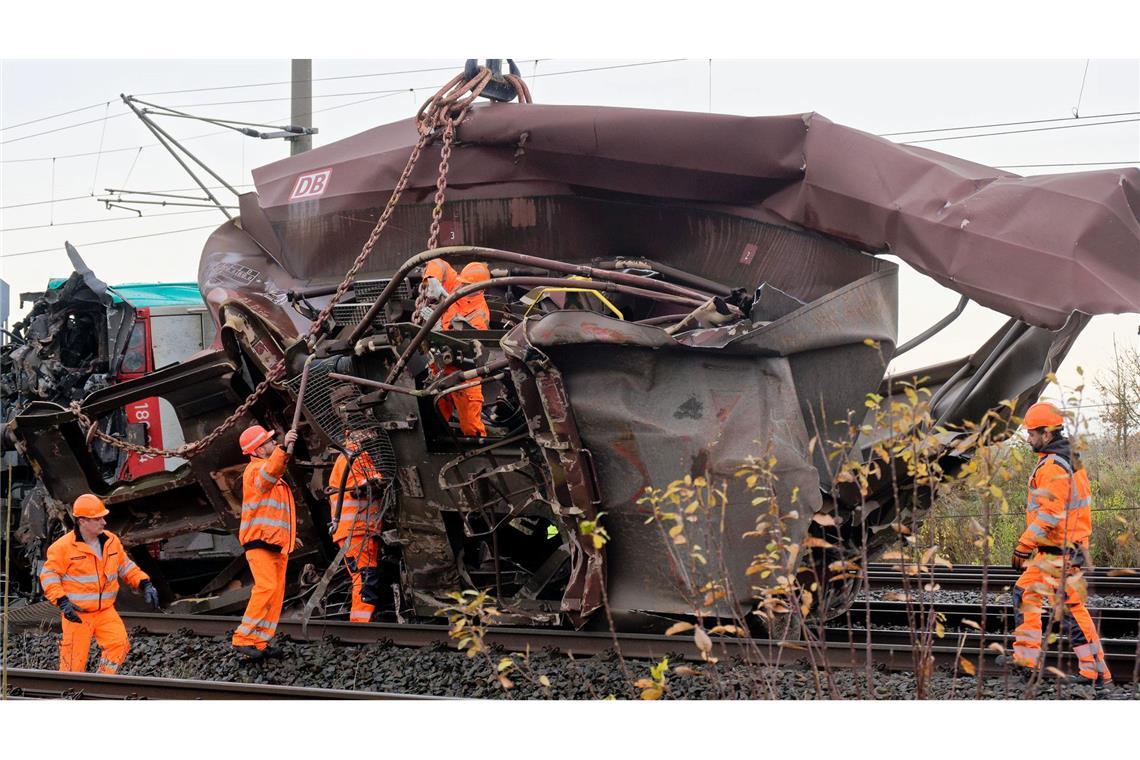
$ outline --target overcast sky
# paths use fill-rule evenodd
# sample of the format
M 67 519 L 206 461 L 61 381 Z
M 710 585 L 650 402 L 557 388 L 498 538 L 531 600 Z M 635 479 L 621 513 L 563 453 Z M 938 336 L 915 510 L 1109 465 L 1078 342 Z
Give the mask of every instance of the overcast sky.
M 537 102 L 592 104 L 757 115 L 817 112 L 835 121 L 876 134 L 1053 119 L 1071 121 L 892 136 L 895 141 L 958 137 L 923 144 L 929 148 L 1028 175 L 1140 165 L 1140 60 L 1118 59 L 917 61 L 710 59 L 665 55 L 641 58 L 583 57 L 519 61 Z M 260 60 L 3 60 L 0 84 L 3 95 L 0 122 L 2 275 L 15 293 L 41 289 L 49 277 L 69 274 L 63 240 L 73 241 L 94 271 L 108 283 L 193 281 L 204 239 L 224 219 L 216 209 L 142 206 L 143 216 L 121 209 L 108 210 L 94 199 L 109 188 L 185 193 L 194 183 L 119 99 L 120 92 L 210 117 L 283 125 L 289 118 L 289 59 Z M 464 62 L 458 58 L 314 59 L 314 145 L 321 145 L 408 115 Z M 250 169 L 288 155 L 287 143 L 249 138 L 207 123 L 168 118 L 160 123 L 230 183 L 249 190 Z M 1104 368 L 1112 344 L 1137 345 L 1138 315 L 1094 318 L 1065 363 L 1061 380 L 1075 385 L 1077 364 L 1094 373 Z M 958 295 L 905 268 L 901 283 L 900 342 L 952 309 Z M 1004 321 L 1003 316 L 972 304 L 954 330 L 905 357 L 907 368 L 971 352 Z M 1043 128 L 1048 130 L 969 138 L 965 135 Z

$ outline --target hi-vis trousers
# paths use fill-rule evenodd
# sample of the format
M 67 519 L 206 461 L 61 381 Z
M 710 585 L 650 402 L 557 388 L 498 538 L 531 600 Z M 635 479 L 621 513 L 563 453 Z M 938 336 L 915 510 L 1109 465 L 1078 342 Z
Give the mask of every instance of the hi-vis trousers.
M 275 552 L 268 549 L 254 548 L 245 551 L 253 577 L 254 586 L 241 623 L 232 636 L 232 646 L 251 646 L 263 650 L 275 633 L 281 612 L 285 589 L 285 579 L 288 555 L 283 552 Z
M 74 623 L 62 617 L 62 639 L 60 645 L 60 659 L 59 670 L 66 672 L 85 672 L 92 636 L 102 650 L 97 671 L 103 674 L 116 674 L 126 658 L 130 647 L 127 632 L 121 619 L 112 606 L 96 612 L 79 612 L 82 622 Z
M 1013 591 L 1013 603 L 1017 625 L 1014 644 L 1014 663 L 1036 669 L 1040 657 L 1043 633 L 1042 613 L 1045 606 L 1053 607 L 1060 589 L 1065 560 L 1061 555 L 1037 553 L 1019 579 Z M 1082 558 L 1078 555 L 1070 557 L 1064 584 L 1066 610 L 1062 612 L 1063 628 L 1079 660 L 1079 672 L 1084 677 L 1106 683 L 1112 680 L 1105 661 L 1097 629 L 1084 603 L 1087 595 L 1086 585 L 1078 564 Z

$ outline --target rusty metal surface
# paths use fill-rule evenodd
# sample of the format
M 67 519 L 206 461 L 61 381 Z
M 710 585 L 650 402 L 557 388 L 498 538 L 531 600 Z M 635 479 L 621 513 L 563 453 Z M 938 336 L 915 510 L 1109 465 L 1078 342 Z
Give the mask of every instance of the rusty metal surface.
M 1139 237 L 1125 213 L 1135 174 L 1107 172 L 1033 181 L 918 149 L 903 148 L 810 115 L 758 119 L 648 111 L 528 106 L 477 107 L 458 131 L 447 178 L 436 172 L 440 149 L 406 122 L 381 127 L 255 171 L 260 196 L 242 196 L 243 218 L 219 227 L 207 241 L 199 272 L 200 287 L 220 327 L 214 353 L 86 399 L 82 409 L 92 418 L 137 396 L 170 397 L 189 440 L 204 437 L 236 408 L 242 420 L 281 430 L 300 414 L 306 422 L 291 471 L 307 550 L 319 564 L 335 551 L 322 529 L 331 511 L 322 489 L 343 433 L 334 406 L 385 443 L 382 469 L 391 485 L 381 561 L 395 612 L 430 616 L 451 591 L 488 589 L 512 618 L 542 625 L 583 624 L 607 599 L 616 616 L 691 612 L 695 605 L 662 530 L 636 502 L 645 490 L 691 474 L 728 481 L 728 503 L 720 534 L 705 550 L 729 578 L 731 598 L 714 606 L 719 613 L 747 612 L 766 582 L 744 573 L 772 532 L 741 539 L 756 524 L 756 509 L 736 472 L 753 456 L 775 458 L 782 538 L 801 544 L 817 511 L 835 511 L 842 551 L 859 551 L 863 523 L 876 528 L 928 508 L 930 496 L 888 476 L 874 483 L 867 510 L 841 488 L 833 494 L 825 441 L 855 444 L 845 416 L 880 386 L 897 340 L 897 266 L 868 252 L 890 251 L 977 301 L 1015 316 L 971 357 L 936 368 L 929 381 L 939 422 L 955 426 L 1011 398 L 1031 404 L 1088 319 L 1070 311 L 1140 310 L 1136 272 L 1121 270 Z M 75 418 L 58 406 L 43 405 L 20 417 L 16 428 L 35 462 L 51 464 L 49 491 L 60 499 L 91 489 L 111 502 L 112 524 L 130 544 L 204 528 L 233 531 L 240 502 L 236 477 L 243 462 L 231 428 L 176 473 L 123 486 L 99 481 Z M 458 289 L 424 322 L 413 292 L 419 266 L 433 256 L 511 266 L 483 286 L 493 314 L 492 330 L 439 333 L 431 328 L 448 304 L 468 294 Z M 438 409 L 432 396 L 441 368 L 505 367 L 483 385 L 487 438 L 466 438 Z M 573 300 L 528 300 L 527 287 L 580 284 L 557 275 L 585 276 L 619 303 L 624 319 L 577 308 Z M 1065 289 L 1033 290 L 1032 279 L 1071 258 Z M 317 384 L 299 409 L 296 374 L 314 352 Z M 582 528 L 602 511 L 610 542 L 598 548 Z M 949 472 L 969 457 L 945 434 L 941 461 Z M 296 195 L 302 177 L 322 173 L 321 192 Z M 1074 195 L 1068 216 L 1050 202 L 1061 186 Z M 1067 217 L 1078 245 L 1049 226 Z M 369 281 L 338 303 L 356 271 Z M 444 247 L 418 254 L 428 230 Z M 867 451 L 879 432 L 873 430 L 855 445 Z M 834 153 L 845 142 L 860 146 L 859 154 Z M 1120 178 L 1119 187 L 1102 188 L 1105 174 Z M 872 532 L 871 550 L 891 532 Z
M 462 142 L 451 157 L 450 202 L 494 198 L 522 229 L 536 214 L 528 206 L 544 197 L 586 197 L 617 193 L 627 201 L 645 199 L 815 230 L 869 252 L 891 252 L 943 284 L 985 305 L 1038 325 L 1058 328 L 1074 309 L 1094 314 L 1140 310 L 1140 280 L 1135 267 L 1140 244 L 1140 169 L 1130 168 L 1026 178 L 918 147 L 899 145 L 812 114 L 754 117 L 581 106 L 495 104 L 474 108 L 458 133 Z M 344 213 L 381 207 L 417 136 L 413 122 L 406 120 L 374 129 L 253 171 L 261 206 L 284 240 L 296 241 L 306 220 L 322 224 L 321 237 L 334 239 L 349 222 Z M 314 171 L 329 171 L 326 190 L 317 198 L 291 199 L 299 177 Z M 437 144 L 413 174 L 409 187 L 421 194 L 433 185 Z M 296 272 L 320 254 L 315 240 L 293 251 L 286 264 Z M 703 275 L 698 246 L 684 259 L 669 262 Z M 475 242 L 526 251 L 542 246 L 502 243 L 482 233 Z M 467 213 L 458 208 L 458 228 L 468 233 Z M 478 212 L 481 225 L 496 216 Z

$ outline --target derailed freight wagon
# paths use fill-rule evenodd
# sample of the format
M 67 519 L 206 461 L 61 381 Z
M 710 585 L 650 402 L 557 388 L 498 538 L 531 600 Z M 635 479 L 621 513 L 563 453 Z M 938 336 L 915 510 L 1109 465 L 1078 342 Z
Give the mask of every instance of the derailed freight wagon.
M 46 401 L 65 407 L 99 390 L 130 381 L 194 355 L 214 342 L 214 325 L 195 283 L 133 283 L 110 286 L 101 281 L 84 263 L 72 245 L 65 246 L 75 270 L 69 278 L 50 279 L 44 291 L 20 294 L 21 304 L 32 302 L 28 315 L 14 324 L 9 339 L 0 350 L 0 389 L 4 402 L 0 430 L 0 447 L 13 511 L 0 533 L 4 545 L 13 535 L 23 551 L 13 550 L 13 594 L 30 594 L 37 574 L 33 571 L 51 542 L 68 525 L 67 506 L 52 498 L 38 478 L 45 464 L 50 471 L 51 460 L 24 458 L 8 428 L 13 419 L 32 405 Z M 173 447 L 182 443 L 182 429 L 172 407 L 155 397 L 141 397 L 99 420 L 100 429 L 120 439 L 157 447 Z M 129 482 L 148 475 L 176 469 L 184 460 L 129 452 L 95 441 L 88 461 L 92 475 L 106 482 Z M 224 555 L 239 548 L 231 538 L 199 537 L 196 551 Z M 164 546 L 158 556 L 172 557 L 181 541 Z
M 1140 311 L 1140 172 L 1133 169 L 1026 178 L 839 126 L 815 114 L 756 117 L 501 102 L 476 105 L 459 116 L 442 183 L 439 168 L 446 127 L 429 132 L 415 166 L 400 180 L 420 133 L 415 119 L 385 125 L 254 171 L 256 192 L 241 196 L 241 217 L 213 232 L 203 250 L 198 283 L 219 328 L 216 350 L 147 378 L 93 394 L 83 404 L 91 418 L 145 396 L 162 396 L 175 408 L 187 441 L 211 432 L 284 359 L 285 372 L 235 425 L 172 475 L 120 484 L 93 479 L 80 422 L 68 411 L 43 403 L 18 418 L 17 431 L 32 457 L 54 462 L 44 482 L 61 502 L 92 489 L 110 503 L 112 527 L 137 544 L 154 530 L 235 531 L 240 510 L 238 433 L 246 423 L 288 428 L 306 360 L 310 360 L 299 455 L 290 469 L 300 508 L 301 561 L 324 565 L 334 553 L 324 528 L 335 510 L 324 493 L 345 426 L 360 433 L 383 474 L 384 546 L 399 613 L 429 615 L 449 591 L 489 588 L 503 610 L 531 623 L 583 625 L 604 601 L 618 618 L 692 613 L 693 607 L 641 495 L 686 474 L 729 483 L 720 552 L 732 594 L 745 611 L 767 580 L 744 572 L 765 536 L 741 537 L 757 523 L 751 494 L 734 474 L 751 455 L 775 458 L 775 497 L 786 509 L 782 532 L 798 545 L 821 527 L 812 514 L 829 512 L 838 524 L 819 563 L 879 547 L 892 532 L 881 529 L 926 510 L 930 496 L 900 472 L 873 482 L 867 499 L 833 487 L 824 441 L 840 442 L 867 458 L 881 430 L 853 440 L 847 414 L 889 383 L 884 367 L 897 353 L 897 266 L 876 254 L 891 253 L 968 299 L 1010 315 L 1009 321 L 973 353 L 920 371 L 932 393 L 932 417 L 950 431 L 1011 399 L 1018 414 L 1036 398 L 1092 314 Z M 444 307 L 423 309 L 419 266 L 436 254 L 457 265 L 482 260 L 495 276 L 484 286 L 492 317 L 489 331 L 432 330 Z M 484 382 L 486 438 L 466 438 L 437 413 L 436 398 L 461 382 Z M 303 339 L 372 234 L 399 184 L 401 192 L 359 275 L 311 341 Z M 972 455 L 955 432 L 944 432 L 933 455 L 950 472 Z M 610 540 L 599 548 L 581 528 L 600 514 Z M 417 256 L 434 221 L 440 249 Z M 825 613 L 842 609 L 847 594 L 828 596 Z M 431 364 L 468 371 L 435 378 Z

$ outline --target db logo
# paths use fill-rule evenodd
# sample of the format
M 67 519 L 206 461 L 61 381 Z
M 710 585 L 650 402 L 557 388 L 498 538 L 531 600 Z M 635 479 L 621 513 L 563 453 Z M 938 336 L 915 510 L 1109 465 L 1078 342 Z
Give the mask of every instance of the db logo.
M 313 173 L 302 175 L 298 178 L 289 200 L 291 201 L 316 197 L 321 195 L 327 188 L 329 179 L 331 175 L 331 169 L 325 169 Z

